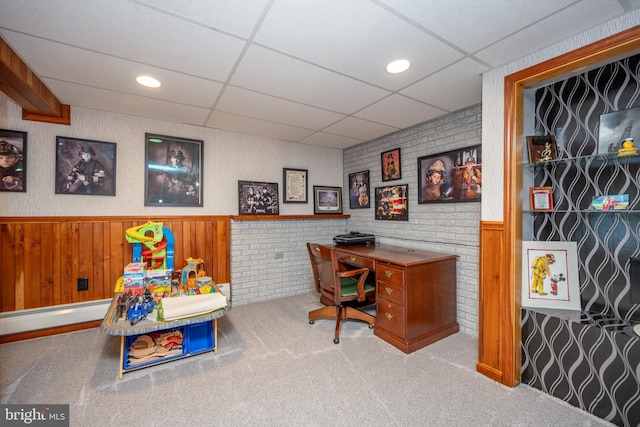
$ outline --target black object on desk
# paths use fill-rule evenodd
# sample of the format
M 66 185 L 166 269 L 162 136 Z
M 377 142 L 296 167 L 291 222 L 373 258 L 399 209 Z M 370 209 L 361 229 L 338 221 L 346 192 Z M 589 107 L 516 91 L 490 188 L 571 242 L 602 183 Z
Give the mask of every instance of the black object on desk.
M 353 245 L 360 244 L 375 243 L 375 235 L 371 234 L 366 234 L 358 232 L 350 232 L 350 233 L 339 235 L 333 238 L 334 243 L 341 245 Z

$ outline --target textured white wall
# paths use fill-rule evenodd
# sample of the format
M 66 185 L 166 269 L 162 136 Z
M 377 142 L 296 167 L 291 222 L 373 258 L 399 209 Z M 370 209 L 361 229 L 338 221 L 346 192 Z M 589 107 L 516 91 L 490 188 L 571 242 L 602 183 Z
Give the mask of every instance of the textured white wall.
M 308 169 L 309 189 L 309 204 L 280 204 L 280 214 L 313 214 L 313 185 L 341 186 L 343 173 L 342 150 L 288 142 L 176 123 L 76 107 L 71 108 L 72 126 L 55 125 L 21 120 L 21 108 L 0 91 L 0 128 L 28 132 L 27 173 L 27 193 L 0 192 L 0 216 L 62 216 L 173 215 L 226 215 L 238 213 L 237 180 L 249 180 L 279 183 L 280 200 L 282 200 L 282 167 Z M 203 140 L 203 207 L 144 207 L 144 137 L 146 132 L 193 139 Z M 54 179 L 55 171 L 56 135 L 117 143 L 117 162 L 116 197 L 55 194 Z
M 633 27 L 640 24 L 640 10 L 635 10 L 583 33 L 513 62 L 487 72 L 483 76 L 482 109 L 482 139 L 483 153 L 492 153 L 491 157 L 484 155 L 483 164 L 483 179 L 482 220 L 487 221 L 503 221 L 503 214 L 504 146 L 504 77 L 521 70 Z

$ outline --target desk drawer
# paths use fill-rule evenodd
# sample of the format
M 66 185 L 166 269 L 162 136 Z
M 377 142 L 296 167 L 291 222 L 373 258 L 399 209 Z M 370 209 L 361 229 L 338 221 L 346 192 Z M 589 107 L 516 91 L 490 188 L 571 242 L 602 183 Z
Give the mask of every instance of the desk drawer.
M 376 275 L 377 279 L 393 283 L 404 286 L 404 271 L 400 269 L 392 267 L 388 265 L 378 263 L 376 271 Z
M 359 256 L 336 250 L 336 254 L 340 262 L 350 265 L 358 267 L 365 267 L 374 272 L 375 266 L 375 261 L 372 259 Z
M 405 311 L 404 307 L 385 298 L 378 298 L 376 301 L 376 328 L 380 328 L 401 339 L 404 339 L 405 335 Z
M 404 305 L 404 287 L 400 286 L 400 285 L 380 280 L 378 280 L 376 286 L 377 298 L 383 298 L 401 305 Z

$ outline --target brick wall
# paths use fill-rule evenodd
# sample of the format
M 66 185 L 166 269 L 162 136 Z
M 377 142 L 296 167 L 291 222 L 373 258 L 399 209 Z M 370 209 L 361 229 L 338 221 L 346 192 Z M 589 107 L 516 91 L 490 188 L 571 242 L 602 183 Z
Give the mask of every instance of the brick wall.
M 234 304 L 243 304 L 279 298 L 309 292 L 315 292 L 310 261 L 306 249 L 306 242 L 331 244 L 333 236 L 345 233 L 346 219 L 303 219 L 279 220 L 231 220 L 231 258 L 232 296 Z
M 479 223 L 481 216 L 481 203 L 448 203 L 418 204 L 418 158 L 424 156 L 481 144 L 481 106 L 478 104 L 375 140 L 345 149 L 343 188 L 349 188 L 348 174 L 365 170 L 370 170 L 371 208 L 349 210 L 348 193 L 345 198 L 345 213 L 352 215 L 346 225 L 348 231 L 357 231 L 375 234 L 379 243 L 419 249 L 431 250 L 459 255 L 457 266 L 457 315 L 462 330 L 473 335 L 477 335 L 478 297 L 478 269 Z M 409 194 L 409 221 L 383 221 L 374 219 L 374 188 L 388 185 L 408 184 Z M 381 175 L 381 153 L 396 148 L 401 148 L 401 179 L 383 183 Z
M 459 255 L 457 267 L 457 299 L 458 320 L 462 330 L 473 335 L 477 334 L 478 296 L 478 251 L 479 223 L 481 212 L 480 203 L 457 203 L 417 204 L 417 159 L 423 156 L 481 144 L 481 106 L 477 105 L 344 150 L 344 177 L 343 188 L 348 189 L 348 174 L 369 169 L 372 198 L 374 188 L 382 185 L 380 159 L 381 152 L 397 148 L 401 148 L 401 165 L 402 179 L 391 183 L 409 184 L 409 221 L 380 221 L 374 219 L 373 199 L 369 209 L 349 210 L 348 191 L 343 191 L 344 212 L 351 215 L 351 219 L 319 220 L 233 220 L 231 224 L 231 271 L 234 305 L 284 297 L 314 291 L 312 273 L 305 245 L 309 241 L 331 244 L 333 236 L 349 231 L 358 231 L 376 234 L 379 243 L 444 252 Z

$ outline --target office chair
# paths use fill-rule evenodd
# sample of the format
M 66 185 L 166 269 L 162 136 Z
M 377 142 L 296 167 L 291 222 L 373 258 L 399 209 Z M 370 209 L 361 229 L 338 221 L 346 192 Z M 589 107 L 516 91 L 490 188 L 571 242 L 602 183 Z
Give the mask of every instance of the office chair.
M 350 270 L 340 263 L 333 248 L 319 244 L 307 243 L 307 247 L 312 267 L 316 291 L 321 294 L 321 301 L 332 304 L 309 312 L 309 323 L 313 324 L 317 319 L 323 318 L 336 319 L 334 344 L 338 344 L 341 323 L 345 320 L 356 320 L 368 323 L 370 328 L 375 327 L 376 317 L 350 305 L 356 302 L 363 302 L 369 297 L 373 297 L 375 292 L 375 286 L 364 282 L 369 272 L 369 268 L 361 268 Z

